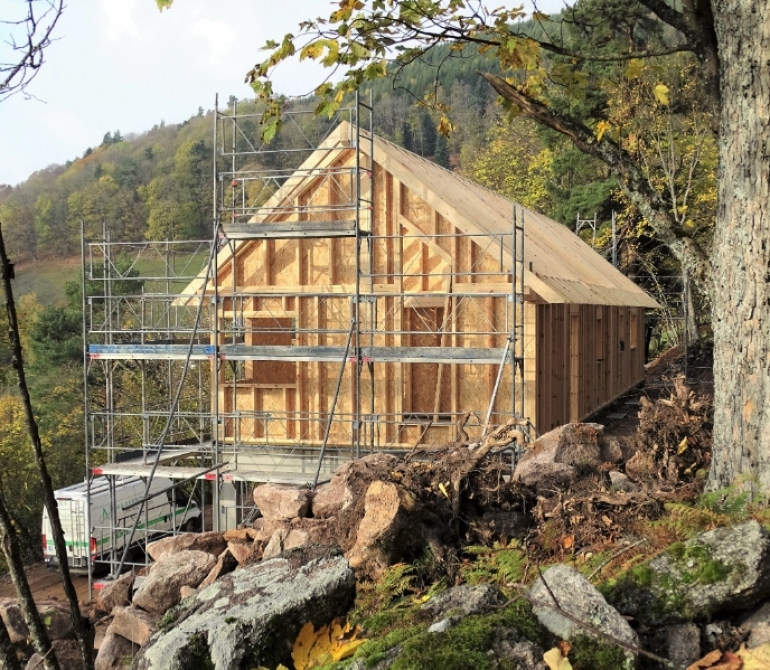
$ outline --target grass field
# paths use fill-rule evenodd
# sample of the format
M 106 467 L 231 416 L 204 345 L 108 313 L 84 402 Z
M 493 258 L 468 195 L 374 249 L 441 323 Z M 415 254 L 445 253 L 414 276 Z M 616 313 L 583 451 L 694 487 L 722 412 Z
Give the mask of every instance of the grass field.
M 67 282 L 81 282 L 81 256 L 72 257 L 23 262 L 16 265 L 15 272 L 16 277 L 13 283 L 14 296 L 17 300 L 23 295 L 32 293 L 36 294 L 38 302 L 47 306 L 60 306 L 65 304 L 65 287 Z M 177 275 L 194 276 L 203 267 L 208 257 L 208 250 L 200 250 L 196 252 L 178 257 L 175 264 Z M 138 272 L 140 277 L 165 277 L 165 260 L 159 256 L 148 255 L 138 259 L 132 267 Z M 144 285 L 145 292 L 166 292 L 166 282 L 148 281 Z M 170 284 L 169 289 L 171 293 L 179 291 L 186 285 L 187 281 L 177 281 Z

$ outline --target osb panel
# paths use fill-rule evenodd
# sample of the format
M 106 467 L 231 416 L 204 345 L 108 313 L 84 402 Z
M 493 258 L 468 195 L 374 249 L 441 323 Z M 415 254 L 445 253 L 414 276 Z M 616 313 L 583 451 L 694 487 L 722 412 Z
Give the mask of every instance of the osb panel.
M 272 279 L 275 284 L 282 285 L 293 285 L 299 283 L 299 269 L 296 262 L 297 252 L 297 240 L 274 240 L 273 256 L 271 264 L 272 268 Z

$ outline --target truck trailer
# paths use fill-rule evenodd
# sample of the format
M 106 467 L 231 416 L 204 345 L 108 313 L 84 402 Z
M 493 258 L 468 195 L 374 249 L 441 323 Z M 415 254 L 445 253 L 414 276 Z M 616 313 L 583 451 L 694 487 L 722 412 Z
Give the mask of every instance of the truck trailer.
M 114 516 L 111 502 L 110 483 L 108 477 L 95 477 L 90 480 L 90 518 L 88 514 L 88 482 L 83 482 L 55 491 L 67 552 L 68 563 L 72 572 L 87 574 L 90 557 L 92 568 L 118 559 L 124 550 L 140 506 L 123 509 L 147 496 L 145 481 L 135 476 L 118 477 L 113 480 L 115 505 Z M 153 478 L 149 494 L 151 498 L 144 503 L 131 548 L 144 546 L 150 540 L 163 534 L 196 531 L 201 529 L 201 511 L 194 501 L 180 495 L 177 489 L 171 489 L 172 483 L 169 479 Z M 57 566 L 57 559 L 52 531 L 47 511 L 44 507 L 42 523 L 42 543 L 45 562 L 50 566 Z

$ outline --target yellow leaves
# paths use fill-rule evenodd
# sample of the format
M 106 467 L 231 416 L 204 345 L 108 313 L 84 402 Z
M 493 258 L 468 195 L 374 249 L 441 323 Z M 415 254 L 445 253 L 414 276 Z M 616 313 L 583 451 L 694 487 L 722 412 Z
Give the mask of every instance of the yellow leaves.
M 669 99 L 668 97 L 669 89 L 666 85 L 661 83 L 656 85 L 653 89 L 654 96 L 658 103 L 665 106 L 669 106 Z
M 686 437 L 682 439 L 677 448 L 677 455 L 680 455 L 684 453 L 688 447 L 688 438 Z
M 442 494 L 449 500 L 450 496 L 447 489 L 447 485 L 450 483 L 448 482 L 447 481 L 446 485 L 443 483 L 439 483 L 438 486 Z
M 543 659 L 550 670 L 572 670 L 572 666 L 567 657 L 572 646 L 566 641 L 561 641 L 558 646 L 553 648 L 544 654 Z
M 454 130 L 454 126 L 446 115 L 442 115 L 440 119 L 439 123 L 437 127 L 437 131 L 444 136 L 449 136 L 452 132 Z
M 356 639 L 361 629 L 357 626 L 352 628 L 348 622 L 342 623 L 337 619 L 328 626 L 324 626 L 315 632 L 313 622 L 308 622 L 301 630 L 294 644 L 291 654 L 296 670 L 307 670 L 350 657 L 365 640 Z
M 595 129 L 597 141 L 601 141 L 602 138 L 606 131 L 611 127 L 610 123 L 604 120 L 600 120 L 596 125 Z
M 632 81 L 639 78 L 645 70 L 645 62 L 641 59 L 632 59 L 628 61 L 624 75 L 627 81 Z
M 536 21 L 550 21 L 550 17 L 549 15 L 539 11 L 534 11 L 532 15 L 532 19 Z

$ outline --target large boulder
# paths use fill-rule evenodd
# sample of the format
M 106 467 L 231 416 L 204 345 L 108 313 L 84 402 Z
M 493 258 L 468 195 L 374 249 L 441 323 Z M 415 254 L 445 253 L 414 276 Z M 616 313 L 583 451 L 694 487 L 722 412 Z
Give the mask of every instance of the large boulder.
M 168 557 L 152 566 L 150 572 L 143 581 L 134 595 L 133 603 L 147 611 L 161 614 L 178 603 L 181 599 L 180 589 L 183 585 L 197 587 L 209 573 L 216 563 L 217 559 L 209 553 L 200 551 L 183 551 Z
M 355 596 L 355 579 L 349 565 L 336 548 L 314 546 L 292 550 L 276 558 L 228 574 L 184 602 L 176 612 L 177 618 L 165 629 L 158 631 L 140 652 L 134 663 L 135 670 L 195 670 L 206 667 L 222 670 L 248 670 L 258 666 L 275 667 L 281 663 L 291 668 L 291 649 L 300 630 L 309 620 L 319 627 L 346 613 L 353 604 Z
M 115 607 L 123 607 L 129 605 L 131 601 L 131 594 L 135 576 L 133 571 L 128 571 L 115 580 L 104 582 L 95 600 L 95 605 L 98 610 L 107 613 L 111 612 Z
M 17 644 L 26 640 L 29 635 L 29 630 L 26 623 L 23 612 L 17 600 L 12 598 L 3 598 L 0 602 L 0 617 L 8 632 L 12 643 Z
M 714 614 L 748 609 L 770 596 L 770 532 L 754 520 L 734 527 L 717 529 L 703 533 L 683 543 L 676 543 L 655 559 L 630 571 L 609 590 L 608 599 L 623 614 L 632 616 L 643 624 L 652 625 L 710 619 Z
M 154 561 L 158 562 L 167 557 L 183 551 L 202 551 L 217 556 L 226 548 L 227 542 L 223 532 L 212 531 L 201 533 L 186 533 L 161 539 L 147 544 L 147 553 Z
M 116 668 L 123 668 L 128 666 L 132 660 L 139 647 L 130 641 L 119 635 L 115 632 L 111 624 L 107 629 L 100 645 L 94 664 L 95 670 L 113 670 Z
M 613 607 L 608 604 L 604 597 L 589 581 L 573 568 L 565 565 L 555 565 L 544 572 L 533 585 L 528 594 L 533 605 L 533 611 L 542 625 L 559 638 L 569 640 L 579 635 L 587 635 L 598 639 L 603 642 L 608 642 L 607 637 L 599 636 L 591 629 L 597 629 L 610 638 L 614 639 L 635 647 L 639 646 L 638 637 L 626 620 Z M 630 666 L 635 662 L 633 653 L 628 652 L 627 656 Z M 590 629 L 576 622 L 585 622 L 591 625 Z M 562 612 L 570 615 L 569 619 Z
M 310 508 L 309 493 L 308 489 L 300 489 L 294 486 L 279 484 L 264 484 L 254 488 L 253 497 L 263 516 L 266 521 L 282 521 L 307 516 Z

